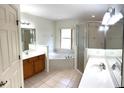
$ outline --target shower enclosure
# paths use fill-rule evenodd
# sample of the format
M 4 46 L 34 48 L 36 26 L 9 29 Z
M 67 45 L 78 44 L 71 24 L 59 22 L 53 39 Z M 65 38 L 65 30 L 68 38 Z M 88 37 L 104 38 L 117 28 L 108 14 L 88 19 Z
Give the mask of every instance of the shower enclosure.
M 77 36 L 76 41 L 76 45 L 77 49 L 76 47 L 77 54 L 76 52 L 77 56 L 77 68 L 79 71 L 83 73 L 86 63 L 87 58 L 86 57 L 86 51 L 87 47 L 86 49 L 87 45 L 86 36 L 87 36 L 86 29 L 86 25 L 84 24 L 78 24 L 80 25 L 76 25 L 76 38 Z

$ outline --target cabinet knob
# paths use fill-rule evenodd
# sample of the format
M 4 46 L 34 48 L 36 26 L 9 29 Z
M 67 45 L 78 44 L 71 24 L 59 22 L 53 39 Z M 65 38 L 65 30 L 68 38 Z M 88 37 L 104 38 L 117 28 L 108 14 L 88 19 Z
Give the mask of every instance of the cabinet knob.
M 3 82 L 2 80 L 0 83 L 0 87 L 5 86 L 6 85 L 8 81 Z

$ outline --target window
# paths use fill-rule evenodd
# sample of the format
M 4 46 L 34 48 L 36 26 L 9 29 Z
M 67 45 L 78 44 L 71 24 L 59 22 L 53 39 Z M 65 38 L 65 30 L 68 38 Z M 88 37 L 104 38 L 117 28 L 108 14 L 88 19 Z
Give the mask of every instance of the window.
M 71 49 L 72 47 L 72 29 L 61 29 L 61 49 Z

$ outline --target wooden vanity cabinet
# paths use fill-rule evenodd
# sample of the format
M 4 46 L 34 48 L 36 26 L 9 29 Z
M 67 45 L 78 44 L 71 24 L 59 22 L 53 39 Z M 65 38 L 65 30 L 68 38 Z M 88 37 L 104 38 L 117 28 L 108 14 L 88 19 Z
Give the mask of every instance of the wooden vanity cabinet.
M 34 70 L 32 58 L 28 59 L 27 59 L 23 61 L 23 68 L 24 70 L 23 69 L 24 73 L 24 79 L 31 77 L 34 73 Z
M 39 56 L 35 58 L 34 67 L 34 72 L 35 74 L 40 72 L 44 70 L 45 68 L 45 55 L 40 55 L 42 56 Z
M 24 79 L 26 79 L 38 73 L 43 71 L 45 68 L 45 54 L 44 54 L 42 55 L 41 55 L 34 57 L 23 60 L 23 67 Z

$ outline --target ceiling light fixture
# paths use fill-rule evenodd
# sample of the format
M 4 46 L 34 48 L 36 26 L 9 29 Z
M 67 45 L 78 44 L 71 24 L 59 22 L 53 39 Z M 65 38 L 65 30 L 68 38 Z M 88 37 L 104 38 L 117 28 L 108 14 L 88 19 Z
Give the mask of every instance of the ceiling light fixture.
M 100 25 L 102 26 L 99 27 L 99 31 L 107 31 L 109 28 L 109 26 Z
M 95 15 L 92 15 L 92 18 L 95 18 Z

